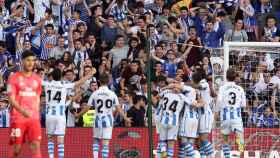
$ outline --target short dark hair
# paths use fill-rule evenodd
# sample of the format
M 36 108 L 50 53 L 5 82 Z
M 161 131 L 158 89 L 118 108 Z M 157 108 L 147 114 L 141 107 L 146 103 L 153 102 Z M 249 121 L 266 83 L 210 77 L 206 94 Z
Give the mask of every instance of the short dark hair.
M 226 79 L 229 81 L 235 81 L 235 80 L 237 76 L 237 74 L 235 70 L 231 68 L 229 68 L 226 73 Z
M 54 25 L 52 24 L 47 24 L 46 26 L 45 24 L 45 29 L 49 27 L 52 27 L 50 28 L 54 29 Z
M 180 9 L 180 11 L 184 10 L 188 11 L 188 8 L 186 6 L 182 6 Z
M 79 10 L 74 10 L 74 12 L 78 13 L 80 16 L 81 12 L 80 10 Z
M 189 31 L 192 29 L 193 29 L 197 30 L 195 26 L 191 26 L 188 28 L 188 32 Z
M 24 59 L 30 56 L 34 56 L 35 58 L 35 53 L 34 55 L 33 51 L 29 50 L 25 50 L 22 54 L 22 59 Z
M 52 15 L 52 9 L 47 8 L 47 9 L 44 11 L 50 15 Z
M 6 47 L 6 43 L 4 41 L 0 41 L 0 47 L 6 48 L 4 47 Z
M 199 83 L 203 78 L 204 80 L 205 74 L 204 76 L 205 72 L 202 70 L 198 69 L 197 71 L 192 74 L 192 79 L 194 83 Z
M 51 72 L 51 75 L 53 79 L 53 80 L 57 81 L 61 80 L 62 74 L 60 69 L 56 68 Z
M 133 97 L 133 104 L 137 104 L 140 100 L 144 100 L 142 101 L 146 102 L 146 97 L 142 95 L 137 95 Z
M 68 69 L 64 71 L 62 75 L 64 76 L 69 72 L 73 73 L 75 72 L 71 69 Z
M 105 73 L 101 74 L 100 73 L 99 80 L 100 84 L 103 85 L 107 85 L 109 82 L 109 75 Z

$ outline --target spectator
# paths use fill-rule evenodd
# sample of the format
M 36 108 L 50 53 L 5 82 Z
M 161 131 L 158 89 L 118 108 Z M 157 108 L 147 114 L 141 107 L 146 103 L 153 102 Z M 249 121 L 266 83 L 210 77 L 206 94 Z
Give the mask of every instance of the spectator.
M 60 36 L 58 39 L 57 45 L 54 47 L 50 53 L 50 56 L 48 57 L 52 57 L 56 59 L 56 60 L 62 58 L 63 55 L 66 50 L 67 52 L 67 49 L 65 47 L 65 41 L 64 37 Z
M 145 108 L 146 104 L 146 98 L 143 96 L 136 95 L 133 100 L 133 105 L 127 112 L 127 116 L 128 118 L 132 118 L 132 122 L 131 124 L 127 124 L 128 127 L 145 127 L 145 116 L 146 112 Z
M 165 74 L 166 77 L 169 77 L 174 78 L 176 74 L 176 70 L 178 66 L 178 64 L 181 60 L 181 58 L 176 58 L 176 51 L 175 53 L 172 49 L 168 50 L 166 56 L 167 56 L 167 60 L 164 60 L 154 55 L 152 55 L 153 59 L 154 59 L 162 63 L 163 65 L 163 70 Z
M 117 28 L 115 23 L 114 18 L 113 16 L 108 16 L 108 17 L 106 21 L 106 25 L 103 26 L 101 30 L 101 36 L 100 34 L 101 41 L 106 41 L 104 42 L 109 43 L 112 44 L 116 39 L 117 41 Z
M 74 48 L 72 52 L 73 52 L 72 54 L 74 63 L 76 67 L 80 70 L 81 63 L 87 59 L 89 58 L 87 51 L 85 50 L 82 44 L 82 39 L 78 39 L 74 41 Z
M 80 12 L 80 16 L 81 20 L 85 22 L 89 22 L 89 17 L 92 15 L 90 10 L 85 0 L 77 0 L 75 1 L 74 10 L 76 10 Z
M 139 41 L 137 38 L 133 37 L 132 37 L 129 42 L 129 43 L 128 57 L 127 58 L 131 61 L 137 58 L 138 58 L 140 50 L 140 46 Z
M 263 30 L 262 33 L 262 41 L 269 42 L 279 42 L 280 40 L 280 31 L 277 27 L 276 22 L 277 22 L 275 17 L 271 16 L 268 16 L 266 19 L 266 25 Z
M 112 68 L 114 68 L 119 64 L 121 60 L 127 58 L 128 48 L 129 50 L 128 46 L 125 45 L 125 41 L 124 36 L 120 35 L 119 34 L 116 38 L 115 46 L 111 49 L 110 54 L 110 55 L 112 59 Z
M 115 0 L 117 1 L 112 1 L 111 5 L 112 6 L 107 8 L 110 9 L 109 14 L 110 15 L 114 17 L 114 18 L 117 22 L 121 22 L 125 19 L 126 19 L 127 14 L 131 14 L 131 12 L 128 8 L 126 2 L 123 0 Z
M 132 61 L 130 65 L 125 68 L 122 74 L 120 82 L 120 86 L 121 90 L 127 88 L 129 90 L 136 90 L 136 91 L 140 90 L 140 83 L 141 79 L 145 78 L 145 75 L 143 73 L 142 69 L 141 69 L 139 61 Z
M 93 8 L 93 15 L 91 17 L 89 21 L 91 21 L 87 24 L 88 28 L 88 32 L 96 37 L 100 37 L 100 34 L 101 28 L 105 25 L 103 24 L 107 21 L 106 20 L 103 15 L 103 10 L 102 6 L 98 5 Z
M 51 24 L 47 24 L 45 27 L 46 33 L 44 33 L 41 37 L 41 52 L 40 59 L 45 60 L 47 60 L 50 56 L 51 52 L 53 51 L 54 47 L 56 44 L 57 38 L 54 31 L 54 26 Z
M 234 30 L 229 30 L 225 33 L 224 40 L 227 41 L 246 42 L 248 41 L 248 37 L 246 32 L 243 28 L 243 20 L 241 19 L 237 19 L 235 23 Z
M 194 47 L 191 45 L 201 46 L 202 44 L 199 37 L 197 35 L 197 31 L 195 27 L 194 26 L 190 26 L 192 27 L 189 27 L 189 31 L 188 33 L 189 39 L 184 42 L 186 43 L 183 43 L 187 45 L 183 45 L 181 49 L 184 54 L 185 54 L 186 62 L 189 68 L 190 67 L 191 67 L 197 63 L 200 59 L 200 52 L 199 47 Z
M 251 4 L 250 0 L 244 0 L 240 2 L 240 6 L 239 6 L 243 13 L 244 29 L 245 29 L 248 36 L 248 41 L 257 41 L 259 39 L 258 32 L 258 28 L 256 18 L 254 16 L 255 14 L 255 10 Z
M 258 119 L 257 123 L 257 127 L 262 128 L 272 128 L 278 125 L 279 125 L 279 120 L 276 118 L 275 117 L 273 114 L 271 107 L 267 107 L 264 112 L 264 113 L 259 116 Z
M 220 23 L 220 18 L 216 18 L 216 20 L 219 24 L 218 30 L 216 32 L 214 29 L 214 21 L 211 20 L 206 23 L 205 31 L 203 33 L 202 37 L 201 37 L 203 45 L 207 47 L 216 48 L 221 46 L 221 38 L 224 36 L 225 30 L 224 24 L 221 21 Z
M 9 110 L 10 112 L 9 108 L 10 110 L 9 104 L 7 98 L 4 98 L 4 96 L 1 96 L 0 101 L 0 127 L 9 127 L 10 125 L 9 121 L 10 119 L 10 115 Z M 2 93 L 1 95 L 3 95 Z

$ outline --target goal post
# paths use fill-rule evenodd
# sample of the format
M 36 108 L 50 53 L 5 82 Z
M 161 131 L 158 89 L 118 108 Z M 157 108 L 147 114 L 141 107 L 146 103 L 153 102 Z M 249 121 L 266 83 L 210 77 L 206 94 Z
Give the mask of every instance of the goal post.
M 252 157 L 264 158 L 269 157 L 280 156 L 280 129 L 279 112 L 277 116 L 273 115 L 271 107 L 271 103 L 272 89 L 270 83 L 271 79 L 275 74 L 275 68 L 280 66 L 280 42 L 224 42 L 224 47 L 221 49 L 213 50 L 211 56 L 211 61 L 213 69 L 213 85 L 216 90 L 226 81 L 226 71 L 230 68 L 235 68 L 239 76 L 238 81 L 240 85 L 244 88 L 246 95 L 247 107 L 242 113 L 244 126 L 245 148 L 245 152 L 240 156 L 245 158 L 249 156 Z M 221 150 L 222 137 L 218 126 L 213 131 L 212 138 L 213 143 L 217 151 Z M 275 103 L 280 113 L 280 87 L 275 89 L 276 93 L 275 97 L 276 99 Z M 232 151 L 234 153 L 236 149 L 234 138 L 232 135 L 230 138 L 233 146 Z

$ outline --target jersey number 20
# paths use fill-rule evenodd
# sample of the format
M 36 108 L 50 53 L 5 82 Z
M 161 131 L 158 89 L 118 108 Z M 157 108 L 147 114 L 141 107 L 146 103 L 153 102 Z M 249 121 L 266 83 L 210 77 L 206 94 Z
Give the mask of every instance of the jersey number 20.
M 99 99 L 97 101 L 97 112 L 99 113 L 103 113 L 102 107 L 105 105 L 105 107 L 109 109 L 110 108 L 111 108 L 113 104 L 112 100 L 108 99 L 104 101 L 106 102 L 103 102 L 103 100 Z

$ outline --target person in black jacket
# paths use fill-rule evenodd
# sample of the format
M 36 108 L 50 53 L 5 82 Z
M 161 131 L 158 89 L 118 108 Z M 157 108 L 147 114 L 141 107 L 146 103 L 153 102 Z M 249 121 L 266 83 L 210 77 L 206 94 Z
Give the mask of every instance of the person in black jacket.
M 133 103 L 134 105 L 128 110 L 127 115 L 128 118 L 132 118 L 132 123 L 126 125 L 129 127 L 144 127 L 145 125 L 145 115 L 146 111 L 145 108 L 146 104 L 146 100 L 145 96 L 140 95 L 136 95 L 133 99 Z

